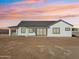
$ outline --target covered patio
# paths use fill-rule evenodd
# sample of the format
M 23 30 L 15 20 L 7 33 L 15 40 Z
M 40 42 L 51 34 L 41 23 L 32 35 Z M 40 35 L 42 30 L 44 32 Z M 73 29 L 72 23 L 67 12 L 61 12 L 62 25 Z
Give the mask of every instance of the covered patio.
M 17 27 L 15 26 L 11 26 L 13 27 L 9 27 L 9 36 L 16 36 L 17 34 Z

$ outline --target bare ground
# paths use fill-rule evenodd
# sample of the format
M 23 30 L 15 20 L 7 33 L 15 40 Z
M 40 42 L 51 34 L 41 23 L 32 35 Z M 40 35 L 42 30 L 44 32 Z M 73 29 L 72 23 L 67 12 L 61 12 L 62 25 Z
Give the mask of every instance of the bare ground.
M 79 51 L 79 37 L 66 38 L 62 37 L 64 38 L 49 37 L 17 37 L 13 36 L 11 37 L 5 36 L 1 36 L 0 39 L 0 59 L 79 59 L 79 55 L 78 57 L 79 53 L 78 49 Z

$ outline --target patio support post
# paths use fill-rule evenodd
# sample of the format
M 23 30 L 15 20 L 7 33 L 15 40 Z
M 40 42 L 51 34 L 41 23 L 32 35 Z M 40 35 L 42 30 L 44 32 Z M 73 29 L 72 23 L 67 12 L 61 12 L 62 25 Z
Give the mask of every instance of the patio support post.
M 16 28 L 16 35 L 18 35 L 18 30 Z
M 11 36 L 11 29 L 9 29 L 9 36 Z

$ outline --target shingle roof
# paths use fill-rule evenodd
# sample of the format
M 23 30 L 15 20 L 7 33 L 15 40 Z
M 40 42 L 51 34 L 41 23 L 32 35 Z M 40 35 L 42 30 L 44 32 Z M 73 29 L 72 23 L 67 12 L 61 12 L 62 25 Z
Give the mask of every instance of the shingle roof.
M 16 26 L 12 26 L 8 28 L 19 27 L 48 27 L 61 21 L 71 26 L 73 26 L 73 25 L 69 23 L 62 20 L 57 20 L 59 21 L 22 21 Z
M 22 21 L 17 25 L 23 27 L 23 26 L 30 27 L 28 26 L 33 27 L 47 27 L 51 25 L 52 24 L 54 24 L 58 22 L 59 21 Z

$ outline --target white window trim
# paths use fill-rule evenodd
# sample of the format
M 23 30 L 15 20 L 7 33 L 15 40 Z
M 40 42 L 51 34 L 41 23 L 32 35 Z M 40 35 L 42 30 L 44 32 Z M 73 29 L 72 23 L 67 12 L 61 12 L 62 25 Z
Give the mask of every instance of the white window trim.
M 35 32 L 35 29 L 33 28 L 29 28 L 29 33 L 31 33 Z
M 54 34 L 60 34 L 60 27 L 53 27 L 52 32 Z
M 21 33 L 26 33 L 26 27 L 21 27 Z
M 70 27 L 65 27 L 65 31 L 70 31 Z

